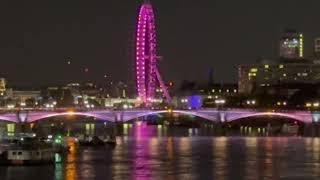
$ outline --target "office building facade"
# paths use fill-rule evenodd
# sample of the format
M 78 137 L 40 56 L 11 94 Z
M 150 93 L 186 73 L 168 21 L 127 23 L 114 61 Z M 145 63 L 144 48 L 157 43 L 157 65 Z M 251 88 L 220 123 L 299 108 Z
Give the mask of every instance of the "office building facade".
M 280 40 L 280 56 L 281 58 L 290 59 L 296 59 L 303 58 L 304 54 L 304 38 L 302 33 L 299 33 L 294 30 L 287 30 L 283 35 Z
M 240 65 L 238 68 L 238 74 L 239 78 L 238 81 L 239 93 L 245 94 L 249 94 L 253 92 L 258 88 L 271 86 L 285 84 L 309 84 L 320 83 L 320 64 L 315 63 L 304 60 L 304 62 L 294 62 L 290 63 L 286 62 L 275 63 L 278 61 L 272 62 L 262 62 L 257 64 L 245 65 Z

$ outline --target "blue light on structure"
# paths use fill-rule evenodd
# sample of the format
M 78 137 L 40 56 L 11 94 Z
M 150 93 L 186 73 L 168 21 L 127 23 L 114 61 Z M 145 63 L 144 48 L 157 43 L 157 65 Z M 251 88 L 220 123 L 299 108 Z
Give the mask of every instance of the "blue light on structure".
M 312 114 L 313 122 L 318 123 L 320 119 L 320 114 L 317 112 L 315 112 Z
M 202 100 L 201 96 L 197 95 L 192 95 L 194 96 L 190 96 L 188 99 L 188 104 L 190 108 L 195 109 L 200 109 L 202 105 Z

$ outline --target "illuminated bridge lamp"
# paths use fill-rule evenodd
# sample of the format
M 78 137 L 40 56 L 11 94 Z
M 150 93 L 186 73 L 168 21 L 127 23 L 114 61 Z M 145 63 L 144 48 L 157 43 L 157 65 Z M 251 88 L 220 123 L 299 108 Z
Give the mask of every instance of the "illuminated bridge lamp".
M 74 114 L 76 113 L 72 110 L 68 110 L 70 111 L 67 111 L 67 115 L 70 116 L 76 115 Z

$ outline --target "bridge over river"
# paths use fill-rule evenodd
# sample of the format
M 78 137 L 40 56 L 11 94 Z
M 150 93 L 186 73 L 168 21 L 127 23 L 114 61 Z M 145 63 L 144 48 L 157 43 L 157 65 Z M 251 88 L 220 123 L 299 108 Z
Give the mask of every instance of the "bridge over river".
M 187 110 L 172 109 L 166 110 L 138 109 L 122 110 L 98 109 L 100 110 L 88 110 L 84 111 L 78 110 L 24 110 L 9 112 L 2 112 L 0 115 L 0 120 L 18 123 L 30 123 L 47 119 L 47 118 L 59 116 L 80 116 L 93 117 L 98 120 L 102 121 L 117 122 L 125 122 L 136 119 L 142 117 L 159 114 L 171 113 L 175 113 L 183 115 L 195 116 L 204 119 L 215 122 L 229 122 L 236 121 L 251 117 L 279 117 L 286 118 L 302 122 L 307 124 L 312 123 L 319 122 L 320 118 L 320 112 L 306 111 L 292 111 L 288 110 L 276 111 L 271 111 L 252 109 L 209 109 Z

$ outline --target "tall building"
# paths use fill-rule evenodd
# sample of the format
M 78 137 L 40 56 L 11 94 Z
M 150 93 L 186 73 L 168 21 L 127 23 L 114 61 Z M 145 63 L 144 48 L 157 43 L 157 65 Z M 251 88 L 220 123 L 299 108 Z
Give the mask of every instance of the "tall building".
M 320 36 L 319 38 L 315 38 L 314 45 L 314 49 L 316 56 L 316 57 L 320 58 Z
M 214 82 L 214 73 L 213 68 L 211 68 L 209 69 L 208 78 L 208 85 L 215 83 Z
M 0 78 L 0 95 L 3 96 L 6 90 L 6 80 L 4 78 Z
M 280 56 L 281 58 L 290 59 L 296 59 L 303 58 L 304 54 L 304 45 L 303 47 L 304 41 L 303 34 L 301 33 L 299 33 L 293 30 L 287 30 L 283 35 L 280 41 Z

